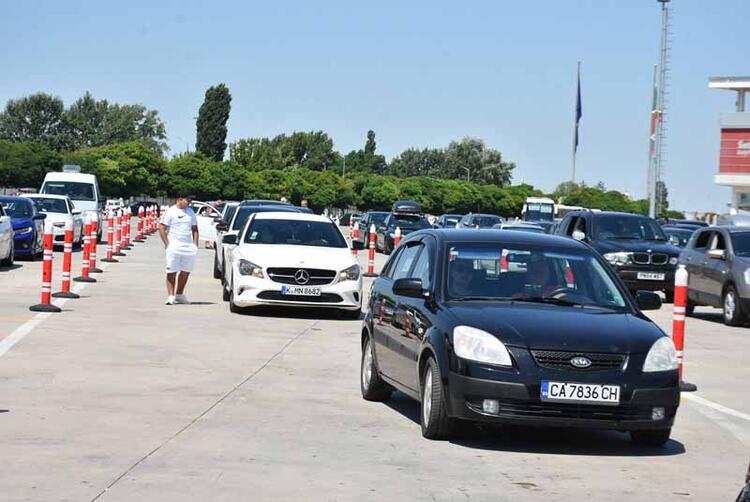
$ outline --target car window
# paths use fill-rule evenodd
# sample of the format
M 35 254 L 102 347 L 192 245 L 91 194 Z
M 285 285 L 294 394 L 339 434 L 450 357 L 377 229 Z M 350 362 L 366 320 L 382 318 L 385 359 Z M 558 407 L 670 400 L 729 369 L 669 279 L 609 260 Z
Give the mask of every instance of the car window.
M 578 230 L 588 236 L 586 219 L 583 217 L 578 217 L 577 220 L 576 224 L 574 228 L 574 231 Z
M 421 252 L 420 252 L 411 275 L 414 278 L 422 279 L 423 289 L 429 289 L 431 284 L 430 280 L 432 265 L 432 259 L 430 251 L 430 248 L 424 245 L 414 246 L 421 248 Z
M 418 245 L 412 245 L 404 248 L 399 257 L 398 260 L 393 267 L 393 271 L 391 277 L 395 280 L 408 277 L 410 271 L 416 257 L 421 247 Z
M 601 240 L 657 240 L 664 241 L 667 239 L 663 231 L 656 221 L 650 218 L 643 216 L 611 214 L 597 216 L 593 238 Z
M 709 243 L 711 236 L 712 238 L 713 231 L 701 231 L 697 236 L 695 242 L 694 249 L 699 250 L 704 250 L 708 248 Z
M 731 236 L 732 241 L 735 255 L 743 257 L 750 257 L 750 233 L 733 233 Z

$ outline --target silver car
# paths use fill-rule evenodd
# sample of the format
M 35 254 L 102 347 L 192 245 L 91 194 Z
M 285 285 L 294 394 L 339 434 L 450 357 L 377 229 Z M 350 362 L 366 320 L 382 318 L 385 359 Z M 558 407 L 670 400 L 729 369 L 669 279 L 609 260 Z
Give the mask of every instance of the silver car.
M 750 227 L 722 226 L 716 227 L 699 228 L 692 236 L 679 257 L 679 263 L 684 264 L 688 272 L 688 297 L 687 314 L 691 315 L 695 306 L 703 305 L 722 308 L 725 325 L 735 326 L 744 324 L 750 315 Z

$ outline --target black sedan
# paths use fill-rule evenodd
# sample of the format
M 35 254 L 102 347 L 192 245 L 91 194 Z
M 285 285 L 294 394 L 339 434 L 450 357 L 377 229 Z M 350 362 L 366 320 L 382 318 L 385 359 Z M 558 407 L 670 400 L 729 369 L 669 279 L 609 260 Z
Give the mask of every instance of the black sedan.
M 541 234 L 487 230 L 429 230 L 411 233 L 396 250 L 373 285 L 362 332 L 361 389 L 365 400 L 386 401 L 395 388 L 421 402 L 422 435 L 433 439 L 448 438 L 457 420 L 541 426 L 600 428 L 629 431 L 634 442 L 660 446 L 668 440 L 679 403 L 677 357 L 672 340 L 640 311 L 659 308 L 662 302 L 654 292 L 639 291 L 634 300 L 610 266 L 588 246 L 575 240 Z

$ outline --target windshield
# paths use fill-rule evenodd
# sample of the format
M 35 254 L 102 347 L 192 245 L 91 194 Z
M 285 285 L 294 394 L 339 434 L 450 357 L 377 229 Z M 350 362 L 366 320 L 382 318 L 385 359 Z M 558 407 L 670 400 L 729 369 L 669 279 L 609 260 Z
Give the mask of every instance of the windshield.
M 531 221 L 553 221 L 553 209 L 554 209 L 552 204 L 533 203 L 528 203 L 525 215 L 525 219 Z
M 370 223 L 374 224 L 377 226 L 379 226 L 384 222 L 388 215 L 388 213 L 371 213 L 369 219 L 370 217 Z
M 664 233 L 669 237 L 676 237 L 678 241 L 678 247 L 685 247 L 688 241 L 693 233 L 693 231 L 684 229 L 663 229 Z
M 74 182 L 54 181 L 48 181 L 43 185 L 42 193 L 56 195 L 64 195 L 69 197 L 73 200 L 86 201 L 95 201 L 93 184 L 89 183 Z
M 16 201 L 18 200 L 9 202 L 5 201 L 0 201 L 0 204 L 2 204 L 8 216 L 12 218 L 31 218 L 33 215 L 33 211 L 29 204 L 25 201 Z
M 501 218 L 497 216 L 491 215 L 484 215 L 475 217 L 473 221 L 473 225 L 478 225 L 480 228 L 491 227 L 494 225 L 502 222 Z
M 236 209 L 236 216 L 232 226 L 232 230 L 238 231 L 242 229 L 251 214 L 263 212 L 300 212 L 296 209 L 292 208 L 292 206 L 287 206 L 285 207 L 280 205 L 272 207 L 252 206 L 240 206 L 238 211 Z
M 430 228 L 429 222 L 423 217 L 419 215 L 403 214 L 392 214 L 390 219 L 389 226 L 394 228 L 397 227 L 409 229 L 421 229 Z
M 529 301 L 567 305 L 579 305 L 621 309 L 627 306 L 621 293 L 600 262 L 588 251 L 562 251 L 546 247 L 515 245 L 507 247 L 500 243 L 448 244 L 448 261 L 445 292 L 447 300 L 490 300 Z
M 644 217 L 635 217 L 625 215 L 621 216 L 608 216 L 595 219 L 594 230 L 594 239 L 609 240 L 630 239 L 637 240 L 666 240 L 666 236 L 661 228 L 654 220 Z
M 348 247 L 346 241 L 332 222 L 268 219 L 255 219 L 245 233 L 244 242 L 248 244 L 265 244 L 344 248 Z
M 66 201 L 63 199 L 41 198 L 32 198 L 33 203 L 38 211 L 48 213 L 68 213 L 68 209 Z
M 750 257 L 750 233 L 732 233 L 731 235 L 734 252 L 735 256 L 746 257 Z

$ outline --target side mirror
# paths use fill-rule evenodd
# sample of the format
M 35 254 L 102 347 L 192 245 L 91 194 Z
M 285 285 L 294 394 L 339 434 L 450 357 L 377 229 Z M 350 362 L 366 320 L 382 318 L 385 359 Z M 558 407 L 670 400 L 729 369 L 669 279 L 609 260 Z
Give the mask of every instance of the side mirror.
M 223 221 L 222 217 L 218 216 L 214 216 L 216 217 L 213 217 L 213 221 L 218 224 L 219 223 L 223 222 Z
M 81 209 L 72 209 L 72 215 L 80 215 L 81 213 Z
M 45 220 L 47 216 L 48 215 L 44 213 L 40 213 L 35 215 L 32 217 L 32 220 Z
M 636 294 L 635 299 L 638 306 L 640 310 L 656 310 L 660 309 L 662 304 L 661 299 L 658 294 L 651 291 L 639 290 Z
M 224 232 L 228 231 L 228 227 L 227 223 L 226 223 L 221 220 L 219 220 L 219 221 L 215 226 L 217 231 Z
M 232 234 L 230 235 L 224 235 L 222 239 L 222 243 L 236 245 L 237 243 L 237 235 Z
M 572 238 L 578 241 L 585 241 L 586 239 L 586 234 L 583 232 L 579 230 L 574 230 L 572 234 Z
M 365 246 L 363 241 L 356 240 L 352 240 L 351 245 L 351 249 L 356 250 L 364 250 Z
M 403 296 L 417 298 L 423 298 L 426 296 L 421 279 L 415 278 L 402 278 L 396 280 L 393 285 L 393 292 L 398 295 Z
M 714 259 L 721 260 L 725 260 L 726 258 L 726 252 L 725 250 L 715 249 L 711 249 L 706 253 L 709 258 Z

